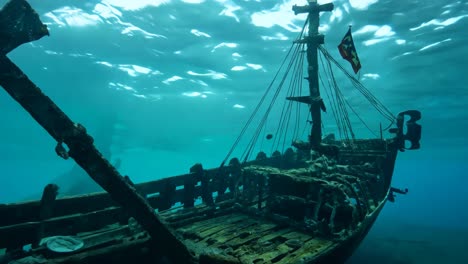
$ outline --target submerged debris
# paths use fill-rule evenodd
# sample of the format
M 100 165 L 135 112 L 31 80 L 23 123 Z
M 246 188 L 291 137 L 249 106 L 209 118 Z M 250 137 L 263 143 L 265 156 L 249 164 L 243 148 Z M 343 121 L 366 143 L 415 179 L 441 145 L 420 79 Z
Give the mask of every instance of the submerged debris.
M 80 249 L 84 246 L 84 242 L 81 238 L 74 236 L 51 236 L 53 237 L 48 237 L 41 240 L 40 245 L 46 245 L 46 247 L 50 250 L 54 252 L 61 253 L 65 253 L 72 252 L 76 251 Z
M 341 236 L 348 232 L 353 231 L 369 212 L 375 209 L 383 194 L 378 195 L 377 189 L 383 189 L 381 178 L 381 171 L 372 163 L 340 165 L 335 159 L 322 155 L 308 161 L 308 167 L 282 170 L 277 168 L 261 166 L 250 166 L 243 169 L 244 177 L 249 178 L 267 178 L 270 195 L 267 199 L 265 213 L 270 215 L 273 219 L 287 223 L 293 222 L 298 227 L 323 235 Z

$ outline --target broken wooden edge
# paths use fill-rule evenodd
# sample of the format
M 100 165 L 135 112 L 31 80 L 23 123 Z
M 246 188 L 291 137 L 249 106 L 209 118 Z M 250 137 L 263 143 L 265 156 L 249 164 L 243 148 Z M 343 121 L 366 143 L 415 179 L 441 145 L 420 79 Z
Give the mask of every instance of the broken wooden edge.
M 32 8 L 26 0 L 9 0 L 0 11 L 0 55 L 4 55 L 21 45 L 41 38 L 49 34 L 47 26 L 41 22 L 39 16 Z

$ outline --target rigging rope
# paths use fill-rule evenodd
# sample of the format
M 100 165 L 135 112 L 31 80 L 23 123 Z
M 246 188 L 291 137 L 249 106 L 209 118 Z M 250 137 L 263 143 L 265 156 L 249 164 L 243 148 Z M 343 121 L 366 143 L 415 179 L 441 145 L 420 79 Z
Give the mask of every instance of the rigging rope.
M 328 64 L 328 68 L 331 78 L 332 82 L 332 86 L 335 92 L 336 98 L 338 103 L 338 107 L 341 113 L 341 120 L 343 124 L 346 129 L 344 129 L 344 133 L 347 141 L 351 141 L 350 140 L 349 134 L 351 134 L 351 137 L 354 141 L 355 137 L 354 132 L 353 132 L 348 112 L 347 112 L 345 104 L 345 100 L 344 96 L 339 88 L 334 75 L 331 64 L 327 59 Z
M 242 160 L 246 161 L 254 147 L 259 135 L 262 128 L 272 108 L 283 86 L 284 82 L 285 82 L 294 62 L 296 59 L 299 48 L 296 48 L 283 76 L 278 86 L 278 89 L 276 90 L 272 100 L 269 105 L 257 128 L 253 138 L 251 139 L 249 143 L 249 147 L 245 150 L 241 157 Z
M 280 119 L 280 124 L 278 128 L 277 134 L 277 138 L 283 139 L 282 146 L 282 150 L 286 149 L 285 148 L 287 136 L 288 128 L 291 118 L 292 113 L 293 101 L 284 101 L 283 108 Z M 295 57 L 295 65 L 293 71 L 293 77 L 290 81 L 289 88 L 287 94 L 290 98 L 291 97 L 297 94 L 297 90 L 301 91 L 303 71 L 304 60 L 304 56 L 298 56 L 297 59 Z M 298 52 L 304 54 L 303 51 L 304 46 L 303 44 L 298 47 Z M 279 139 L 277 144 L 272 144 L 272 153 L 274 148 L 279 148 Z M 294 129 L 292 135 L 297 134 L 297 124 L 295 124 Z M 297 123 L 297 117 L 296 120 Z
M 293 42 L 290 47 L 278 70 L 269 85 L 262 97 L 260 101 L 255 108 L 253 112 L 244 126 L 241 132 L 234 142 L 226 156 L 219 167 L 223 167 L 227 161 L 245 133 L 257 114 L 265 99 L 271 90 L 279 75 L 291 54 L 293 52 L 292 58 L 288 65 L 285 73 L 275 93 L 272 101 L 269 106 L 260 123 L 255 133 L 253 138 L 251 139 L 247 148 L 244 152 L 242 160 L 246 161 L 254 147 L 262 128 L 265 123 L 273 104 L 276 99 L 289 72 L 292 64 L 297 56 L 297 52 L 298 48 L 294 49 L 295 43 Z M 305 22 L 301 32 L 297 38 L 297 40 L 301 39 L 304 33 L 307 23 L 308 25 L 309 18 L 307 18 Z
M 361 83 L 353 76 L 341 65 L 336 61 L 324 47 L 321 44 L 318 48 L 322 53 L 326 59 L 334 63 L 351 81 L 354 87 L 368 100 L 381 115 L 390 121 L 393 122 L 396 118 L 377 98 Z
M 284 70 L 284 74 L 280 80 L 273 94 L 271 102 L 266 106 L 267 108 L 254 132 L 253 136 L 248 143 L 241 157 L 241 162 L 246 162 L 253 151 L 261 134 L 266 128 L 266 123 L 269 115 L 291 70 L 293 73 L 289 83 L 289 87 L 286 92 L 289 97 L 294 97 L 298 94 L 301 95 L 302 79 L 304 79 L 304 64 L 305 58 L 304 51 L 305 43 L 301 43 L 294 48 L 296 41 L 290 47 L 277 72 L 246 123 L 219 167 L 223 167 L 255 118 L 274 85 L 279 77 L 280 72 Z M 319 79 L 323 87 L 327 87 L 326 92 L 331 105 L 333 115 L 336 121 L 339 134 L 341 138 L 352 146 L 355 139 L 355 135 L 352 128 L 347 107 L 349 107 L 353 112 L 372 134 L 375 134 L 357 113 L 346 99 L 337 84 L 332 67 L 332 61 L 350 80 L 353 85 L 371 104 L 381 115 L 392 122 L 391 126 L 396 118 L 376 97 L 331 56 L 327 50 L 320 44 L 317 49 L 321 52 L 320 60 L 325 74 L 325 78 L 328 82 L 328 86 L 324 85 L 324 79 L 319 75 Z M 301 108 L 296 103 L 296 116 L 295 120 L 291 118 L 293 110 L 293 101 L 289 100 L 283 104 L 275 136 L 272 145 L 272 151 L 282 145 L 283 152 L 286 145 L 286 139 L 290 134 L 294 138 L 299 137 L 300 124 L 301 120 L 300 115 Z M 304 24 L 302 30 L 296 40 L 302 40 L 308 22 L 308 18 Z M 295 121 L 292 134 L 288 129 L 292 121 Z M 302 134 L 304 134 L 307 127 L 308 120 L 307 119 Z M 308 110 L 308 119 L 311 114 Z M 326 64 L 322 59 L 326 58 Z M 263 146 L 263 139 L 260 144 Z

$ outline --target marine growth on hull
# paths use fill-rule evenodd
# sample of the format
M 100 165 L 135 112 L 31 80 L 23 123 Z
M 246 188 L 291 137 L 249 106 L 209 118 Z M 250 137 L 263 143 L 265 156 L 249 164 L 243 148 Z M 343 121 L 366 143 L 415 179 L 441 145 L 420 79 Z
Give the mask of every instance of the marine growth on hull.
M 261 152 L 256 160 L 245 166 L 241 166 L 237 159 L 232 159 L 229 166 L 232 170 L 210 183 L 218 187 L 218 191 L 214 196 L 215 204 L 226 203 L 230 206 L 220 206 L 216 213 L 200 221 L 186 223 L 177 226 L 185 242 L 201 256 L 212 254 L 219 256 L 226 256 L 236 263 L 318 263 L 338 245 L 364 230 L 363 225 L 369 225 L 367 217 L 375 219 L 377 209 L 380 208 L 387 195 L 383 165 L 385 161 L 385 151 L 376 151 L 372 154 L 355 151 L 348 155 L 342 155 L 335 157 L 289 149 L 282 156 L 279 152 L 268 158 Z
M 307 162 L 308 166 L 304 168 L 290 169 L 279 169 L 274 167 L 253 165 L 244 168 L 241 175 L 245 180 L 242 195 L 238 198 L 243 201 L 252 201 L 252 199 L 260 199 L 259 205 L 265 207 L 262 213 L 274 220 L 290 224 L 318 235 L 326 235 L 341 236 L 351 231 L 365 218 L 367 214 L 373 211 L 385 194 L 383 180 L 379 167 L 374 163 L 368 162 L 361 164 L 354 164 L 340 165 L 335 159 L 322 155 Z M 259 190 L 258 182 L 266 181 L 265 190 Z M 268 197 L 262 197 L 263 193 L 268 193 Z M 253 190 L 259 193 L 254 194 Z

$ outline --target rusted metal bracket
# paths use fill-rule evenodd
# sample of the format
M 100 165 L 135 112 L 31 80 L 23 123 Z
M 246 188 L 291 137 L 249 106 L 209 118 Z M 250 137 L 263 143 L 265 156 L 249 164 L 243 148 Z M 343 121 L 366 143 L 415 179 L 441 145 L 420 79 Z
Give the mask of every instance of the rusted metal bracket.
M 391 202 L 395 202 L 395 197 L 396 197 L 395 193 L 396 193 L 400 194 L 405 195 L 408 193 L 408 189 L 407 188 L 403 189 L 392 187 L 391 186 L 389 194 L 387 199 Z
M 68 155 L 76 161 L 89 175 L 95 181 L 106 191 L 141 224 L 152 238 L 160 252 L 168 257 L 174 263 L 192 263 L 193 257 L 188 249 L 168 227 L 163 223 L 149 204 L 117 171 L 102 155 L 93 144 L 93 139 L 82 125 L 75 123 L 20 70 L 15 64 L 6 57 L 7 53 L 22 44 L 39 39 L 48 34 L 47 27 L 40 20 L 38 15 L 25 0 L 10 0 L 0 11 L 0 85 L 59 143 L 65 143 L 69 149 Z
M 421 119 L 421 112 L 417 110 L 408 110 L 398 114 L 396 121 L 397 128 L 393 128 L 388 131 L 397 135 L 396 137 L 399 150 L 403 152 L 406 150 L 412 150 L 419 149 L 420 147 L 421 132 L 422 128 L 420 124 L 416 123 Z M 405 117 L 409 115 L 409 120 L 406 121 L 406 133 L 404 127 Z M 406 148 L 406 141 L 410 141 L 410 146 Z

